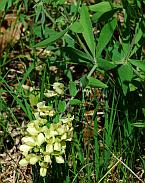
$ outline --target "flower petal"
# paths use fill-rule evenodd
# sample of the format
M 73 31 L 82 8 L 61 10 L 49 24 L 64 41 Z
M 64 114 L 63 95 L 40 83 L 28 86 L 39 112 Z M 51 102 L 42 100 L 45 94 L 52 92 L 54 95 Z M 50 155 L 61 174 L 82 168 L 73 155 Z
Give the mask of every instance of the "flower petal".
M 61 151 L 61 144 L 57 142 L 55 142 L 54 146 L 54 150 L 57 151 Z
M 29 152 L 32 148 L 32 147 L 25 144 L 24 144 L 19 147 L 20 151 L 22 151 L 28 153 L 28 150 Z
M 46 153 L 47 151 L 50 155 L 53 151 L 53 145 L 51 144 L 47 144 L 46 149 Z
M 35 165 L 38 160 L 39 160 L 39 157 L 37 156 L 33 156 L 35 157 L 31 157 L 30 160 L 30 164 Z
M 61 156 L 56 156 L 55 158 L 57 163 L 64 163 L 64 158 Z
M 44 133 L 39 133 L 39 135 L 37 137 L 37 142 L 38 146 L 42 146 L 40 145 L 43 144 L 45 142 L 45 138 L 43 134 Z
M 40 175 L 43 177 L 45 177 L 47 172 L 47 168 L 45 168 L 41 167 L 40 170 Z
M 45 155 L 44 157 L 44 161 L 48 163 L 51 163 L 51 160 L 50 155 Z
M 26 144 L 27 145 L 31 146 L 35 146 L 35 142 L 34 138 L 27 136 L 22 138 L 22 142 Z
M 19 163 L 20 166 L 27 166 L 29 162 L 24 158 L 20 160 Z

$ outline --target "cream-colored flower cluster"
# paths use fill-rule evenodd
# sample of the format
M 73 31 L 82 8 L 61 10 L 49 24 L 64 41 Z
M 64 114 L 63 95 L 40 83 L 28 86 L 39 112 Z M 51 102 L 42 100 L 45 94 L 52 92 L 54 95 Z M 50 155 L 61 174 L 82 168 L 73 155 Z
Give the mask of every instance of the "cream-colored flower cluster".
M 41 102 L 37 104 L 37 109 L 34 114 L 36 119 L 31 122 L 27 125 L 26 134 L 26 136 L 22 138 L 22 144 L 19 149 L 21 150 L 24 157 L 24 158 L 20 160 L 19 164 L 22 166 L 27 166 L 28 164 L 35 165 L 37 162 L 40 166 L 40 175 L 42 176 L 46 176 L 47 168 L 51 165 L 52 161 L 53 156 L 54 157 L 57 163 L 64 163 L 64 159 L 63 156 L 65 153 L 66 145 L 66 141 L 70 141 L 72 140 L 73 130 L 72 123 L 73 117 L 68 116 L 63 118 L 60 118 L 58 123 L 49 123 L 46 117 L 49 116 L 49 117 L 53 117 L 55 113 L 54 109 L 50 106 L 45 106 L 45 102 Z

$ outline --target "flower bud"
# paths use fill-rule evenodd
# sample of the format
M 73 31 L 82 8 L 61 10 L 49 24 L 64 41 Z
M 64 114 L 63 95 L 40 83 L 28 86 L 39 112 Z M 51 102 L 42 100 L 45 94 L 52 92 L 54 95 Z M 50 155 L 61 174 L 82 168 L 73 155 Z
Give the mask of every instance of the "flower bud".
M 47 172 L 47 168 L 45 168 L 41 167 L 40 170 L 40 175 L 43 177 L 45 177 Z
M 64 158 L 61 156 L 56 156 L 55 158 L 57 163 L 64 163 Z
M 27 166 L 29 162 L 24 158 L 20 160 L 19 163 L 20 166 Z

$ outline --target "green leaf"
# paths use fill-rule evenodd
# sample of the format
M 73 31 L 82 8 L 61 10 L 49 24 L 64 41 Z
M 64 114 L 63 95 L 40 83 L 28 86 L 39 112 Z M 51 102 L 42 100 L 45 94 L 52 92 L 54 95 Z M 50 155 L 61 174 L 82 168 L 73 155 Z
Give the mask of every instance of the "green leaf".
M 89 9 L 94 12 L 97 12 L 93 14 L 92 19 L 93 22 L 97 23 L 100 18 L 105 15 L 104 19 L 105 21 L 108 17 L 108 19 L 113 16 L 113 14 L 117 11 L 123 7 L 113 4 L 113 5 L 108 2 L 102 2 L 98 3 L 94 5 L 89 6 Z
M 88 77 L 88 82 L 89 80 L 88 86 L 98 88 L 107 88 L 108 86 L 99 80 L 95 78 L 91 77 Z
M 138 122 L 136 123 L 131 124 L 135 127 L 144 128 L 145 127 L 145 123 Z
M 72 55 L 74 59 L 74 57 L 75 57 L 83 59 L 84 61 L 93 62 L 93 57 L 92 57 L 88 54 L 76 49 L 71 47 L 68 47 L 64 49 L 67 53 Z
M 89 6 L 89 8 L 91 11 L 98 12 L 106 12 L 112 10 L 112 7 L 109 2 L 101 2 L 99 3 L 98 3 L 94 5 Z
M 62 5 L 65 3 L 65 0 L 58 0 L 57 4 Z
M 143 26 L 142 21 L 140 21 L 136 24 L 135 33 L 135 34 L 130 45 L 128 47 L 128 51 L 126 48 L 124 49 L 125 53 L 127 53 L 130 57 L 136 53 L 137 51 L 142 45 L 144 41 L 143 36 L 144 36 L 143 34 L 143 30 L 144 24 Z M 130 35 L 128 37 L 130 40 Z
M 121 83 L 122 88 L 124 95 L 126 95 L 128 90 L 129 84 L 131 81 L 133 77 L 133 69 L 130 63 L 125 64 L 121 65 L 118 69 L 118 73 Z
M 82 85 L 83 88 L 84 86 L 84 88 L 88 85 L 89 81 L 86 75 L 84 76 L 81 78 L 80 77 L 80 81 Z
M 138 60 L 131 60 L 130 63 L 135 66 L 139 68 L 140 69 L 145 72 L 145 60 L 142 61 Z
M 73 32 L 78 33 L 82 33 L 84 29 L 83 28 L 83 27 L 79 21 L 75 21 L 70 28 Z
M 98 41 L 97 47 L 96 50 L 96 56 L 97 58 L 100 57 L 101 54 L 103 50 L 109 42 L 111 38 L 112 37 L 117 24 L 117 21 L 115 17 L 114 19 L 111 20 L 113 21 L 106 23 L 108 24 L 105 24 L 101 31 Z
M 57 32 L 56 34 L 56 31 L 53 35 L 49 35 L 51 36 L 45 40 L 41 41 L 41 42 L 36 44 L 34 47 L 45 47 L 52 44 L 56 41 L 62 37 L 63 37 L 63 35 L 69 30 L 67 29 L 66 29 L 61 32 Z
M 116 67 L 117 66 L 113 63 L 103 59 L 98 59 L 98 67 L 104 70 L 105 71 L 107 71 L 112 69 Z
M 70 105 L 79 105 L 83 103 L 79 100 L 77 99 L 74 99 L 70 100 Z
M 38 101 L 39 103 L 40 94 L 34 95 L 36 94 L 31 93 L 29 96 L 29 99 L 31 107 L 37 106 Z
M 93 56 L 95 57 L 95 42 L 93 33 L 93 29 L 89 14 L 88 9 L 86 6 L 82 6 L 81 11 L 80 18 L 80 22 L 83 27 L 83 33 L 82 33 L 85 40 Z
M 72 81 L 70 81 L 69 84 L 69 89 L 70 95 L 74 97 L 75 95 L 76 97 L 77 92 L 76 83 Z
M 8 2 L 8 0 L 1 0 L 0 5 L 0 11 L 4 10 Z
M 58 108 L 59 112 L 64 112 L 66 108 L 66 102 L 64 101 L 59 101 Z

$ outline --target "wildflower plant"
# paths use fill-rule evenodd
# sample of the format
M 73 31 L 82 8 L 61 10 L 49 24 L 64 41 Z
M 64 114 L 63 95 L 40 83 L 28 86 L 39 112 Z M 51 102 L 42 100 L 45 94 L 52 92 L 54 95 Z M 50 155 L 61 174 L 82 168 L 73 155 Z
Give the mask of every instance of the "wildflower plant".
M 73 119 L 74 118 L 69 115 L 64 116 L 66 117 L 62 117 L 62 115 L 58 113 L 57 108 L 55 111 L 53 108 L 51 103 L 51 106 L 47 105 L 45 101 L 44 101 L 37 103 L 37 107 L 34 112 L 35 119 L 27 124 L 26 132 L 25 136 L 21 139 L 22 143 L 22 144 L 19 148 L 23 156 L 23 158 L 18 162 L 22 166 L 26 166 L 29 164 L 34 165 L 38 163 L 40 167 L 40 175 L 44 177 L 47 173 L 47 168 L 51 167 L 52 161 L 52 159 L 55 159 L 56 163 L 60 163 L 58 164 L 64 163 L 64 158 L 66 147 L 66 142 L 72 140 L 73 133 L 73 129 L 72 124 Z M 53 84 L 53 87 L 54 91 L 49 90 L 46 95 L 48 98 L 56 96 L 60 96 L 64 94 L 64 85 L 58 82 Z M 57 114 L 58 118 L 57 122 L 53 122 Z

